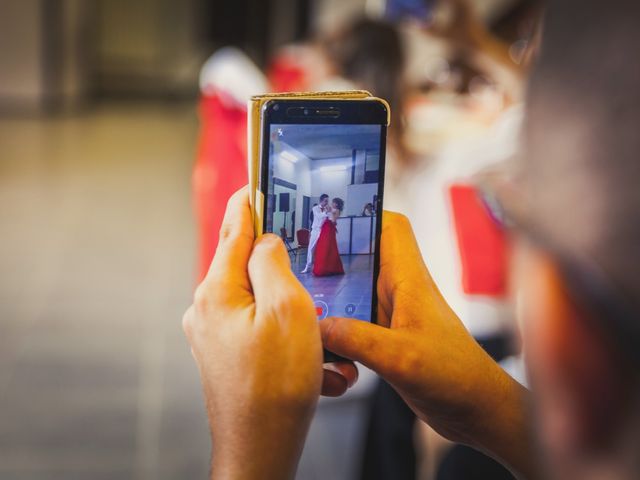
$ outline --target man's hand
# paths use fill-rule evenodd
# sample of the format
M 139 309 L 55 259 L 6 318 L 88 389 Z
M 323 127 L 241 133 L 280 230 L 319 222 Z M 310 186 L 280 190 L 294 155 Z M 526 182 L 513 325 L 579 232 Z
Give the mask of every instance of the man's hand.
M 291 272 L 289 259 L 281 239 L 271 234 L 254 240 L 247 188 L 235 193 L 229 202 L 221 231 L 219 245 L 207 276 L 196 292 L 194 303 L 184 315 L 183 325 L 199 369 L 204 391 L 213 444 L 212 476 L 216 478 L 250 479 L 259 478 L 292 478 L 323 382 L 321 339 L 313 301 Z M 339 394 L 354 380 L 356 373 L 352 366 L 340 365 L 325 377 L 325 388 Z
M 325 348 L 335 353 L 362 363 L 375 371 L 393 386 L 417 415 L 445 437 L 484 450 L 508 464 L 517 472 L 529 472 L 528 440 L 523 388 L 509 377 L 482 349 L 469 334 L 443 298 L 423 262 L 408 220 L 402 215 L 384 211 L 381 247 L 381 266 L 378 284 L 379 312 L 379 325 L 343 318 L 327 318 L 320 323 Z

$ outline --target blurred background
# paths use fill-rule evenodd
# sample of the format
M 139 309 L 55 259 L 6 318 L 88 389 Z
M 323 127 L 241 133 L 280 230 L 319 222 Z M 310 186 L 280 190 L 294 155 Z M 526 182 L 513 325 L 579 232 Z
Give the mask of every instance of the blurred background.
M 514 325 L 505 265 L 506 241 L 478 208 L 475 186 L 494 166 L 514 155 L 521 116 L 522 90 L 537 43 L 541 7 L 533 0 L 183 0 L 0 0 L 0 358 L 0 478 L 23 479 L 205 478 L 208 471 L 210 445 L 197 372 L 181 329 L 181 318 L 216 246 L 218 225 L 228 195 L 246 182 L 246 101 L 250 95 L 270 91 L 365 88 L 390 100 L 394 114 L 389 140 L 386 207 L 411 217 L 424 256 L 443 292 L 472 333 L 495 358 L 506 358 L 518 376 Z M 459 469 L 479 472 L 488 459 L 462 452 L 419 424 L 389 388 L 363 369 L 359 384 L 342 399 L 322 399 L 300 465 L 298 479 L 510 478 L 497 467 L 492 476 L 476 477 Z M 473 235 L 487 240 L 468 247 L 469 225 L 475 225 Z

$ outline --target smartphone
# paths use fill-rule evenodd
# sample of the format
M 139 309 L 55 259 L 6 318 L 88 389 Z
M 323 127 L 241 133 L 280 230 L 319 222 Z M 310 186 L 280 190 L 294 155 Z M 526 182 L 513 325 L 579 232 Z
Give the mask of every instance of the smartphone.
M 368 322 L 377 322 L 377 303 L 376 286 L 379 270 L 379 257 L 383 206 L 386 134 L 389 116 L 387 103 L 373 97 L 365 100 L 330 99 L 275 99 L 267 101 L 262 107 L 260 169 L 258 188 L 263 196 L 262 231 L 279 235 L 287 248 L 293 272 L 312 297 L 319 320 L 329 316 L 349 317 Z M 340 358 L 325 350 L 325 361 L 334 361 Z

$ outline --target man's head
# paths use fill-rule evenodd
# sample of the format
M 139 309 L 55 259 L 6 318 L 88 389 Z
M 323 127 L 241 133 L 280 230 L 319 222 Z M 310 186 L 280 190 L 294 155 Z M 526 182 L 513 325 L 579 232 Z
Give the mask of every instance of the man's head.
M 319 198 L 320 205 L 321 207 L 325 207 L 328 205 L 329 197 L 327 194 L 321 194 Z
M 633 0 L 592 1 L 568 0 L 550 2 L 545 21 L 542 49 L 530 83 L 524 141 L 525 192 L 530 205 L 528 223 L 537 238 L 522 256 L 522 267 L 526 340 L 534 388 L 538 397 L 543 437 L 554 469 L 562 475 L 579 475 L 602 468 L 599 478 L 609 478 L 611 464 L 622 465 L 626 447 L 635 449 L 639 443 L 640 407 L 639 356 L 632 351 L 640 351 L 640 189 L 640 65 L 636 51 L 640 41 L 640 2 Z

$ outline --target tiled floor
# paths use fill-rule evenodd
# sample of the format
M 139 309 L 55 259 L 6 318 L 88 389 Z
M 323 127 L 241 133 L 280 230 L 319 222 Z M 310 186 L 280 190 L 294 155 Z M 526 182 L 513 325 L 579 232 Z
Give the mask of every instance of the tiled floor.
M 328 316 L 345 316 L 370 321 L 371 313 L 373 275 L 374 255 L 341 255 L 345 275 L 322 276 L 318 277 L 310 273 L 303 274 L 299 273 L 304 269 L 306 258 L 304 254 L 292 259 L 293 267 L 296 276 L 310 293 L 316 302 L 321 305 L 328 305 Z
M 193 280 L 194 240 L 190 201 L 190 174 L 197 131 L 197 118 L 191 106 L 135 104 L 108 105 L 74 117 L 41 119 L 0 119 L 0 404 L 0 479 L 176 479 L 205 478 L 208 466 L 209 444 L 198 377 L 180 327 L 181 314 L 190 301 Z M 364 374 L 358 387 L 346 399 L 321 401 L 301 462 L 298 478 L 303 480 L 355 478 L 367 387 Z

